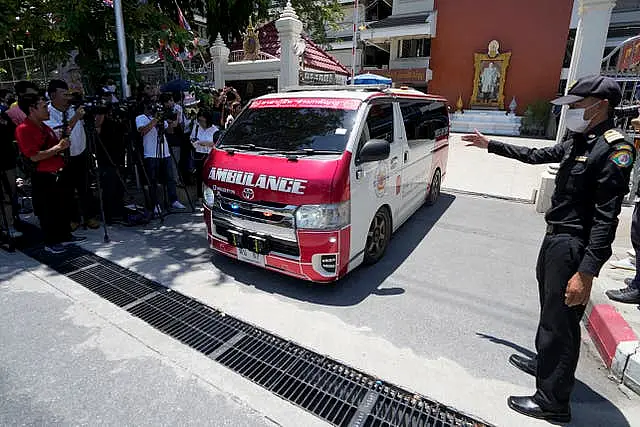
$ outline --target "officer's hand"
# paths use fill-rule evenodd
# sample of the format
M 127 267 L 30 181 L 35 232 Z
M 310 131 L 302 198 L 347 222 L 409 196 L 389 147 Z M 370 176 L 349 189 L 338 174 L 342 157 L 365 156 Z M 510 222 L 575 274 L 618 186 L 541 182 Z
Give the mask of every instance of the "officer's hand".
M 568 283 L 565 295 L 565 303 L 571 307 L 578 305 L 585 305 L 588 303 L 592 286 L 593 276 L 583 273 L 578 272 L 572 276 Z
M 475 134 L 462 135 L 462 141 L 468 142 L 465 146 L 474 146 L 478 147 L 482 149 L 488 149 L 489 139 L 487 138 L 476 129 L 474 128 Z

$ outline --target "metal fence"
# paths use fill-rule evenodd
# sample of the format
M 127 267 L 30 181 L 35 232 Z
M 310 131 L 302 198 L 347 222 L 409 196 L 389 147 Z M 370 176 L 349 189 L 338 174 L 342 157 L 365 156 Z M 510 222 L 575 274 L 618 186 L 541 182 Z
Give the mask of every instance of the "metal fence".
M 603 59 L 602 63 L 601 74 L 615 79 L 619 84 L 623 94 L 621 106 L 637 106 L 640 110 L 640 35 L 625 40 Z M 626 203 L 632 203 L 635 197 L 635 193 L 640 181 L 640 161 L 636 161 L 633 168 L 630 186 L 630 192 L 626 199 Z M 629 136 L 635 140 L 640 140 L 640 133 L 635 130 L 631 124 L 631 117 L 619 118 L 616 125 L 626 132 Z M 640 148 L 636 142 L 636 149 Z

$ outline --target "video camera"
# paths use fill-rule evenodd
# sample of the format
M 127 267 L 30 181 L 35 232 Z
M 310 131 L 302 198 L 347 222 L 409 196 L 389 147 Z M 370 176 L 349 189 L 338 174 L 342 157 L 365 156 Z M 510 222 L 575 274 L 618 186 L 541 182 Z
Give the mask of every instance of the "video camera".
M 81 94 L 77 93 L 73 93 L 70 103 L 75 109 L 83 107 L 85 111 L 85 115 L 92 116 L 100 114 L 107 114 L 109 111 L 109 103 L 102 98 L 98 96 L 89 96 L 83 98 Z
M 170 108 L 165 108 L 163 104 L 159 103 L 154 103 L 156 104 L 152 104 L 152 113 L 158 120 L 163 121 L 177 121 L 178 119 L 177 113 Z

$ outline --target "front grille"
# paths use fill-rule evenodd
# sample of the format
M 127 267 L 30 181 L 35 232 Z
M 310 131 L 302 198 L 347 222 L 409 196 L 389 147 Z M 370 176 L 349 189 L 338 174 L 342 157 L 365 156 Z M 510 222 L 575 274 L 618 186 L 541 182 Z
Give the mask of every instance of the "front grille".
M 275 238 L 271 236 L 264 236 L 267 241 L 267 246 L 270 252 L 276 252 L 299 258 L 300 252 L 297 242 L 288 241 Z M 214 220 L 215 233 L 223 237 L 229 241 L 231 241 L 229 234 L 230 227 L 222 222 Z M 249 233 L 243 230 L 243 234 L 248 235 Z
M 489 424 L 352 368 L 224 313 L 182 294 L 166 288 L 155 282 L 73 245 L 64 255 L 50 255 L 39 247 L 24 249 L 26 254 L 58 271 L 95 293 L 107 299 L 157 329 L 207 356 L 284 399 L 306 410 L 334 426 L 347 427 L 391 426 L 406 427 L 489 427 Z
M 285 227 L 289 228 L 293 228 L 293 215 L 295 208 L 293 207 L 277 203 L 265 202 L 250 202 L 241 199 L 236 196 L 223 195 L 218 195 L 215 202 L 217 208 L 231 215 L 238 215 L 248 219 L 252 219 L 261 222 Z

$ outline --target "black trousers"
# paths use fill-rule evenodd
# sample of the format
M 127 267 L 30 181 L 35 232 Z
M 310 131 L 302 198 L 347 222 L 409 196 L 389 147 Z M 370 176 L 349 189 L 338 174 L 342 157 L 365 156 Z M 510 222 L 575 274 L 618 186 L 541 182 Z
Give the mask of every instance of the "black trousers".
M 124 188 L 118 174 L 118 169 L 113 166 L 103 166 L 100 168 L 103 199 L 103 204 L 105 219 L 106 223 L 112 223 L 115 216 L 116 217 L 121 217 L 123 213 L 123 208 Z
M 632 218 L 631 231 L 631 242 L 636 254 L 636 265 L 640 265 L 637 260 L 640 258 L 640 202 L 636 202 L 635 205 Z M 640 290 L 640 269 L 636 269 L 635 276 L 630 286 Z
M 569 279 L 576 273 L 585 251 L 585 239 L 565 234 L 547 234 L 542 244 L 537 263 L 537 277 L 539 288 L 541 310 L 535 344 L 537 352 L 537 370 L 536 385 L 537 389 L 534 399 L 543 407 L 551 409 L 568 405 L 575 380 L 575 372 L 579 357 L 581 337 L 580 322 L 585 310 L 585 306 L 568 307 L 565 303 L 565 293 Z
M 62 174 L 60 176 L 55 174 L 37 172 L 32 175 L 32 193 L 34 208 L 39 217 L 41 229 L 44 235 L 44 239 L 45 245 L 49 245 L 58 244 L 70 240 L 71 237 L 68 208 L 69 204 L 67 199 L 69 192 L 66 187 L 64 178 Z
M 87 149 L 78 156 L 70 156 L 64 171 L 66 175 L 65 179 L 68 184 L 67 188 L 70 193 L 70 199 L 75 201 L 74 192 L 77 191 L 79 203 L 79 210 L 75 202 L 72 202 L 72 206 L 69 210 L 70 216 L 69 221 L 80 223 L 82 217 L 85 223 L 95 215 L 94 200 L 90 190 L 89 171 L 89 167 Z

